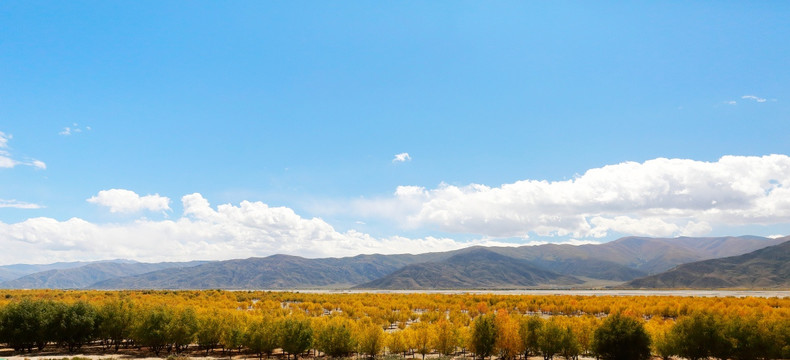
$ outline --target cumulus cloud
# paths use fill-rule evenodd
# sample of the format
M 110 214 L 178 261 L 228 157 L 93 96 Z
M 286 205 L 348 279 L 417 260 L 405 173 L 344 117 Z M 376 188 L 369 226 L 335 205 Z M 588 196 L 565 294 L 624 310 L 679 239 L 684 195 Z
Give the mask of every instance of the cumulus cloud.
M 97 195 L 85 200 L 88 202 L 110 208 L 110 212 L 115 213 L 135 213 L 143 210 L 156 211 L 165 211 L 170 210 L 169 204 L 171 200 L 167 197 L 161 196 L 157 194 L 151 195 L 141 196 L 132 191 L 124 189 L 101 190 Z
M 409 154 L 405 152 L 403 153 L 396 154 L 392 160 L 393 163 L 400 162 L 406 162 L 411 160 L 411 158 Z
M 767 101 L 767 99 L 752 95 L 745 95 L 740 98 L 744 99 L 751 100 L 755 101 L 759 103 L 763 103 Z
M 572 179 L 564 181 L 526 180 L 494 187 L 478 184 L 463 186 L 441 185 L 434 189 L 409 186 L 398 187 L 390 199 L 363 200 L 355 206 L 372 214 L 396 217 L 412 228 L 431 227 L 454 233 L 477 234 L 492 237 L 528 237 L 530 233 L 542 236 L 570 236 L 578 238 L 595 238 L 617 233 L 652 236 L 699 235 L 709 233 L 714 225 L 773 224 L 790 222 L 790 157 L 783 155 L 758 156 L 725 156 L 714 162 L 659 158 L 640 163 L 628 162 L 591 169 Z
M 213 208 L 201 194 L 194 193 L 182 197 L 184 215 L 176 220 L 151 221 L 143 219 L 124 224 L 94 224 L 78 218 L 61 221 L 49 218 L 32 218 L 19 223 L 7 224 L 0 222 L 0 239 L 7 251 L 0 253 L 0 262 L 16 261 L 20 258 L 49 262 L 58 260 L 123 258 L 152 261 L 175 260 L 244 258 L 252 256 L 263 256 L 279 253 L 311 257 L 348 256 L 363 253 L 393 253 L 438 251 L 456 249 L 471 245 L 450 239 L 429 237 L 418 239 L 399 237 L 378 238 L 353 230 L 339 232 L 320 218 L 303 218 L 287 207 L 271 207 L 264 203 L 244 201 L 238 205 L 224 204 Z

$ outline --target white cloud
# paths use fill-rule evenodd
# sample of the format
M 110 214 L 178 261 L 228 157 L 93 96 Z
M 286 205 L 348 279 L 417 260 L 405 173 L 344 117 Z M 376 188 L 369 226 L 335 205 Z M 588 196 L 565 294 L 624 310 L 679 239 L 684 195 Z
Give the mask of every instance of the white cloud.
M 140 196 L 136 193 L 132 191 L 124 189 L 101 190 L 97 195 L 85 200 L 92 203 L 110 208 L 110 212 L 115 213 L 132 213 L 144 210 L 155 211 L 163 211 L 170 210 L 169 204 L 171 199 L 156 194 L 152 195 Z
M 4 132 L 0 131 L 0 148 L 8 148 L 8 142 L 12 137 L 12 135 L 10 134 L 5 134 Z
M 603 237 L 613 232 L 653 236 L 698 235 L 709 233 L 715 225 L 774 224 L 790 222 L 790 157 L 783 155 L 758 156 L 725 156 L 714 162 L 659 158 L 640 163 L 628 162 L 591 169 L 573 179 L 564 181 L 526 180 L 494 187 L 477 184 L 462 186 L 441 185 L 434 189 L 399 186 L 392 198 L 357 201 L 354 206 L 357 211 L 384 217 L 394 218 L 412 228 L 430 227 L 453 233 L 477 234 L 494 238 L 525 237 L 531 234 L 542 236 Z
M 5 208 L 28 209 L 39 209 L 43 207 L 43 206 L 37 204 L 18 201 L 16 200 L 10 200 L 0 199 L 0 208 Z
M 398 162 L 406 162 L 411 160 L 411 158 L 409 154 L 405 152 L 403 153 L 396 154 L 392 160 L 393 163 Z
M 64 127 L 63 130 L 58 133 L 60 135 L 65 136 L 69 136 L 75 134 L 81 133 L 83 132 L 83 128 L 80 127 L 77 123 L 73 123 L 72 126 L 68 127 Z M 88 131 L 92 130 L 90 126 L 86 126 L 84 129 L 87 131 Z
M 767 101 L 765 98 L 761 98 L 753 95 L 745 95 L 740 98 L 744 99 L 751 100 L 755 101 L 759 103 L 763 103 Z
M 0 253 L 0 263 L 18 262 L 19 260 L 49 262 L 61 260 L 123 258 L 151 261 L 242 258 L 280 253 L 311 257 L 348 256 L 363 253 L 415 253 L 456 249 L 475 244 L 457 242 L 450 239 L 429 237 L 418 239 L 399 237 L 378 238 L 356 231 L 339 232 L 320 218 L 306 219 L 296 214 L 292 209 L 284 207 L 271 207 L 261 202 L 244 201 L 237 205 L 225 204 L 213 208 L 203 196 L 196 193 L 182 197 L 184 213 L 179 219 L 158 221 L 140 220 L 124 224 L 94 224 L 78 218 L 61 221 L 49 218 L 34 218 L 15 224 L 0 223 L 0 241 L 7 251 Z
M 778 234 L 772 234 L 774 235 L 770 235 L 766 236 L 767 238 L 776 239 L 784 237 L 786 235 Z
M 736 105 L 737 103 L 736 101 L 732 100 L 728 101 L 726 101 L 725 104 L 732 105 Z
M 566 241 L 552 242 L 552 244 L 559 245 L 571 245 L 576 246 L 596 244 L 600 244 L 599 242 L 591 240 L 586 240 L 570 239 Z M 536 246 L 550 244 L 546 241 L 532 241 L 522 245 L 529 246 Z
M 0 168 L 12 168 L 18 164 L 18 162 L 17 162 L 8 156 L 8 153 L 1 151 L 0 152 Z
M 25 161 L 22 161 L 14 159 L 9 151 L 4 149 L 9 149 L 8 142 L 14 137 L 10 134 L 7 134 L 1 131 L 0 132 L 0 168 L 12 168 L 18 165 L 22 165 L 31 166 L 40 169 L 46 169 L 46 164 L 39 160 L 33 159 Z

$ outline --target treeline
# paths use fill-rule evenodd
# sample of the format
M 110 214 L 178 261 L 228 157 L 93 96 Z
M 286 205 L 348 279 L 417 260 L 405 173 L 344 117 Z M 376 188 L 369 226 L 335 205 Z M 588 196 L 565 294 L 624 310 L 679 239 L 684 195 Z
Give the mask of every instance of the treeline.
M 481 359 L 494 355 L 504 360 L 531 357 L 577 359 L 580 355 L 596 356 L 602 359 L 644 359 L 652 355 L 664 358 L 679 357 L 695 360 L 713 357 L 719 359 L 790 359 L 790 322 L 781 303 L 746 300 L 736 311 L 727 312 L 715 307 L 698 307 L 691 298 L 688 314 L 675 318 L 656 315 L 650 317 L 625 309 L 609 314 L 585 314 L 574 309 L 574 300 L 568 303 L 568 314 L 550 316 L 542 312 L 524 311 L 508 303 L 480 302 L 467 306 L 440 307 L 448 295 L 433 295 L 420 299 L 417 309 L 393 302 L 390 296 L 378 294 L 355 295 L 325 303 L 304 301 L 313 295 L 278 293 L 257 293 L 261 298 L 247 299 L 245 293 L 217 292 L 207 298 L 203 292 L 177 293 L 194 301 L 146 301 L 135 293 L 91 293 L 74 298 L 69 296 L 23 296 L 0 305 L 0 342 L 22 353 L 54 345 L 72 352 L 89 343 L 117 351 L 121 348 L 146 348 L 157 354 L 202 351 L 244 352 L 269 357 L 276 353 L 296 357 L 304 355 L 342 357 L 357 354 L 372 357 L 384 353 L 423 358 L 430 353 L 448 356 L 469 354 Z M 153 293 L 160 297 L 169 294 Z
M 646 322 L 618 314 L 601 319 L 591 316 L 557 316 L 546 319 L 536 315 L 509 314 L 505 308 L 467 320 L 447 317 L 413 322 L 402 330 L 385 333 L 385 329 L 367 318 L 352 320 L 339 315 L 314 318 L 298 313 L 252 316 L 248 318 L 215 312 L 198 313 L 191 307 L 176 309 L 162 305 L 137 309 L 130 301 L 114 300 L 97 307 L 83 301 L 68 305 L 48 300 L 41 301 L 24 300 L 9 304 L 0 310 L 0 341 L 19 351 L 40 349 L 52 342 L 73 352 L 84 344 L 95 342 L 116 350 L 121 346 L 147 347 L 158 355 L 163 351 L 180 353 L 192 345 L 208 352 L 221 347 L 225 351 L 247 351 L 270 357 L 278 348 L 287 354 L 297 356 L 311 349 L 333 357 L 346 356 L 355 353 L 374 356 L 386 351 L 395 354 L 432 354 L 451 355 L 468 351 L 481 358 L 493 355 L 506 359 L 542 355 L 546 360 L 560 356 L 575 360 L 580 355 L 597 355 L 603 358 L 647 358 L 651 353 L 664 358 L 679 356 L 691 359 L 714 357 L 720 359 L 777 359 L 790 357 L 790 328 L 787 323 L 751 317 L 724 318 L 701 312 L 679 319 L 668 326 L 653 320 Z M 647 331 L 649 327 L 658 327 L 651 338 Z M 628 353 L 626 357 L 617 354 Z

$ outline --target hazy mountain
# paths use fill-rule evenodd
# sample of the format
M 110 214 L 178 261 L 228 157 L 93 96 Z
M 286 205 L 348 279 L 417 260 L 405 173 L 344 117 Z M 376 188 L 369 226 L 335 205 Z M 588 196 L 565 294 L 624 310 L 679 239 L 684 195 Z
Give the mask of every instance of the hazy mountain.
M 355 288 L 368 289 L 405 289 L 410 290 L 433 289 L 508 289 L 517 288 L 578 285 L 584 282 L 574 277 L 563 275 L 536 267 L 524 260 L 515 259 L 484 248 L 472 248 L 467 251 L 461 252 L 439 262 L 431 262 L 409 265 L 387 276 L 358 286 Z
M 81 262 L 83 261 L 73 262 L 60 262 L 48 264 L 20 264 L 4 265 L 0 266 L 0 282 L 16 279 L 27 275 L 50 270 L 68 269 L 75 268 L 95 263 L 134 263 L 134 261 L 126 260 L 103 260 L 104 261 Z
M 284 255 L 275 255 L 263 258 L 252 258 L 214 262 L 190 268 L 161 270 L 141 275 L 109 280 L 93 284 L 92 288 L 113 289 L 207 289 L 211 288 L 234 289 L 289 289 L 312 288 L 345 288 L 384 276 L 408 264 L 424 261 L 444 256 L 442 252 L 418 255 L 361 255 L 353 257 L 313 259 Z
M 581 245 L 581 246 L 549 244 L 537 246 L 524 246 L 516 248 L 494 248 L 493 250 L 512 257 L 524 259 L 553 271 L 565 274 L 611 280 L 630 280 L 644 275 L 662 272 L 685 263 L 727 256 L 741 255 L 764 247 L 778 244 L 782 240 L 751 236 L 736 237 L 694 238 L 686 237 L 668 238 L 625 237 L 608 243 Z
M 625 287 L 644 288 L 790 288 L 790 237 L 783 237 L 785 242 L 742 255 L 683 264 L 667 272 L 639 279 L 627 283 Z
M 212 288 L 235 289 L 278 289 L 347 288 L 385 278 L 399 270 L 399 280 L 391 279 L 388 286 L 405 287 L 428 286 L 428 274 L 448 272 L 452 278 L 442 279 L 436 283 L 448 288 L 461 284 L 481 288 L 529 287 L 535 284 L 575 284 L 572 279 L 584 278 L 591 281 L 622 282 L 661 272 L 681 264 L 723 256 L 739 255 L 781 242 L 781 240 L 749 236 L 738 237 L 661 239 L 657 238 L 629 237 L 606 243 L 576 246 L 550 244 L 534 246 L 484 248 L 489 252 L 475 260 L 474 265 L 480 268 L 459 268 L 456 256 L 473 254 L 478 247 L 453 251 L 411 255 L 364 255 L 342 258 L 309 259 L 296 256 L 276 255 L 264 258 L 254 258 L 212 262 L 188 268 L 165 268 L 130 276 L 122 271 L 117 271 L 88 268 L 81 271 L 38 274 L 25 280 L 25 284 L 10 283 L 15 287 L 76 287 L 110 289 L 201 289 Z M 500 271 L 505 262 L 518 268 L 516 273 L 503 272 L 500 280 L 493 276 L 482 276 L 477 283 L 472 274 Z M 567 278 L 551 278 L 556 275 L 565 275 Z M 534 274 L 529 283 L 527 273 Z M 405 280 L 409 276 L 415 276 L 414 280 Z M 497 254 L 503 257 L 495 257 L 489 253 Z
M 0 283 L 0 288 L 21 289 L 37 289 L 41 288 L 60 289 L 77 289 L 87 287 L 99 281 L 140 274 L 163 269 L 189 267 L 207 263 L 203 261 L 197 261 L 178 263 L 169 262 L 157 263 L 144 263 L 111 261 L 109 262 L 97 262 L 72 268 L 48 270 L 31 274 L 12 280 Z

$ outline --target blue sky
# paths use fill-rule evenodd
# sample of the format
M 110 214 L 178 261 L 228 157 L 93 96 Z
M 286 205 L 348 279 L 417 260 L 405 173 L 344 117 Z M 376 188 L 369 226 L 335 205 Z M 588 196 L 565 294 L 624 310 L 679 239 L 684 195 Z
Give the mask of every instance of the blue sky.
M 624 235 L 774 235 L 790 233 L 790 205 L 782 197 L 790 183 L 788 148 L 790 141 L 790 45 L 787 40 L 790 5 L 776 2 L 663 3 L 515 2 L 55 2 L 11 1 L 0 3 L 0 205 L 0 243 L 12 252 L 0 256 L 0 263 L 98 259 L 120 257 L 150 260 L 263 256 L 280 252 L 309 256 L 339 256 L 357 253 L 441 250 L 474 244 L 608 241 Z

